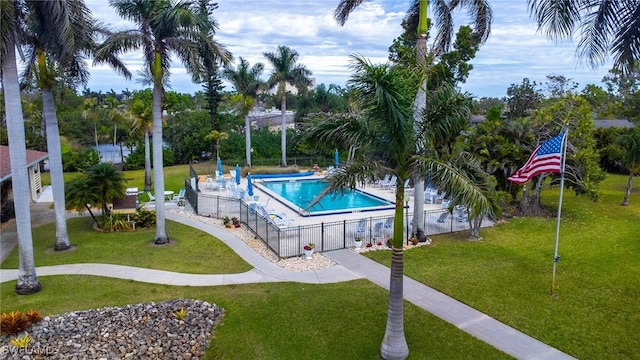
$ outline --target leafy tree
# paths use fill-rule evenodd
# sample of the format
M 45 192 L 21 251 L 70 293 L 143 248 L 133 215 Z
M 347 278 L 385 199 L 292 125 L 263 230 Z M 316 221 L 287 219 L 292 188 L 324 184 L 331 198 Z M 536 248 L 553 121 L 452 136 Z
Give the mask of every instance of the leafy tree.
M 256 63 L 251 68 L 248 61 L 240 57 L 240 61 L 236 69 L 228 66 L 223 70 L 222 76 L 231 82 L 236 92 L 239 96 L 238 101 L 233 101 L 238 104 L 241 116 L 243 116 L 245 123 L 245 147 L 246 163 L 250 168 L 252 164 L 250 148 L 252 148 L 251 135 L 251 124 L 248 116 L 255 103 L 258 91 L 263 85 L 260 78 L 265 66 L 261 63 Z
M 531 16 L 537 21 L 539 29 L 553 40 L 564 39 L 572 39 L 576 32 L 580 37 L 577 47 L 577 56 L 586 58 L 589 64 L 593 67 L 603 64 L 610 54 L 613 58 L 614 66 L 625 73 L 637 70 L 637 61 L 640 57 L 640 4 L 636 1 L 623 1 L 595 0 L 591 1 L 575 0 L 560 1 L 554 0 L 528 0 Z
M 507 90 L 506 109 L 505 114 L 508 119 L 514 119 L 528 116 L 531 112 L 539 107 L 543 99 L 543 95 L 537 88 L 537 82 L 531 82 L 528 78 L 524 78 L 520 85 L 511 84 Z
M 109 0 L 110 4 L 120 16 L 135 23 L 136 29 L 114 33 L 108 37 L 96 52 L 96 60 L 103 61 L 112 55 L 118 55 L 127 51 L 143 50 L 145 66 L 153 80 L 152 126 L 154 155 L 153 159 L 155 193 L 164 194 L 162 130 L 162 109 L 163 81 L 168 77 L 171 60 L 169 55 L 173 52 L 179 58 L 189 73 L 198 78 L 203 65 L 203 60 L 198 48 L 200 31 L 209 27 L 208 21 L 197 15 L 193 3 L 185 2 L 174 3 L 170 0 Z M 165 244 L 170 242 L 166 232 L 164 201 L 157 201 L 156 206 L 157 225 L 155 244 Z M 124 68 L 116 68 L 130 79 L 131 73 Z
M 0 56 L 0 64 L 2 71 L 2 82 L 4 93 L 4 99 L 6 122 L 9 144 L 9 155 L 11 162 L 11 169 L 19 255 L 19 266 L 18 277 L 15 289 L 18 294 L 32 294 L 41 290 L 41 285 L 36 275 L 33 251 L 33 241 L 31 227 L 29 188 L 26 159 L 25 134 L 15 51 L 16 46 L 20 44 L 16 33 L 22 25 L 22 8 L 17 1 L 0 1 Z
M 198 0 L 197 5 L 197 15 L 203 18 L 203 23 L 209 26 L 203 26 L 200 30 L 200 35 L 198 43 L 200 56 L 203 60 L 204 69 L 201 79 L 193 79 L 203 84 L 204 93 L 207 99 L 210 116 L 211 131 L 216 129 L 216 113 L 222 97 L 221 92 L 223 88 L 219 71 L 220 65 L 227 65 L 232 58 L 231 53 L 222 45 L 218 43 L 213 39 L 218 26 L 212 15 L 213 11 L 218 8 L 218 4 L 210 2 L 210 0 Z
M 286 110 L 287 106 L 286 87 L 287 83 L 296 86 L 300 92 L 304 91 L 311 83 L 310 77 L 312 73 L 303 65 L 297 63 L 299 56 L 298 52 L 285 46 L 279 46 L 277 53 L 267 52 L 263 53 L 268 62 L 272 65 L 273 70 L 269 78 L 266 83 L 266 88 L 271 89 L 277 87 L 276 93 L 281 102 L 281 162 L 280 166 L 287 167 L 286 122 Z
M 619 136 L 616 141 L 620 146 L 622 150 L 620 155 L 620 162 L 625 168 L 629 172 L 629 176 L 624 198 L 621 206 L 628 206 L 632 187 L 633 176 L 640 175 L 640 128 L 636 125 L 628 134 L 624 134 Z
M 550 102 L 532 114 L 532 118 L 538 144 L 558 134 L 564 126 L 569 128 L 568 144 L 566 157 L 565 186 L 574 190 L 576 194 L 587 196 L 595 201 L 598 197 L 598 183 L 603 180 L 605 175 L 599 167 L 598 153 L 595 151 L 594 126 L 591 110 L 587 102 L 578 95 L 570 95 Z M 520 207 L 522 212 L 532 214 L 537 214 L 541 212 L 540 201 L 540 194 L 545 184 L 552 185 L 558 185 L 558 178 L 549 174 L 540 174 L 537 178 L 532 189 L 528 188 L 523 195 Z M 550 183 L 544 181 L 552 176 Z

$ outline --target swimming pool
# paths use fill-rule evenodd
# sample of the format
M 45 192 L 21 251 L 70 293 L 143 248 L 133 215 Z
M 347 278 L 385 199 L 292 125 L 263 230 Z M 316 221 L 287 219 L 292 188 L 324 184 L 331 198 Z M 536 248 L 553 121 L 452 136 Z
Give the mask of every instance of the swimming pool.
M 394 203 L 371 194 L 358 190 L 347 190 L 343 193 L 338 192 L 327 195 L 316 204 L 310 208 L 306 209 L 316 196 L 320 194 L 329 185 L 321 179 L 310 179 L 266 180 L 266 179 L 259 183 L 271 195 L 277 200 L 298 213 L 303 216 L 312 216 L 380 210 L 394 209 Z

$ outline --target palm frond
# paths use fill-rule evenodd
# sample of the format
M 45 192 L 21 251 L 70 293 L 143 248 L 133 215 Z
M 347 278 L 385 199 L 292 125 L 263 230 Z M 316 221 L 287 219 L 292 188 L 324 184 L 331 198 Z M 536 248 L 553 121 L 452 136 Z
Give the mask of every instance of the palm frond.
M 338 5 L 334 11 L 334 17 L 340 26 L 344 26 L 350 14 L 360 5 L 365 1 L 363 0 L 341 0 Z

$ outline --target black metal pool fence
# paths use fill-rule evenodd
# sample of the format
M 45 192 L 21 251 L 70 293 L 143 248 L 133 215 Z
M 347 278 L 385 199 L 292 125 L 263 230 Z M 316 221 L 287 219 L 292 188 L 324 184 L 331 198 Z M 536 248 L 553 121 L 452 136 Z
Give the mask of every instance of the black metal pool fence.
M 259 215 L 253 206 L 241 200 L 233 197 L 202 193 L 191 187 L 191 183 L 188 180 L 185 184 L 187 189 L 186 195 L 197 215 L 222 219 L 226 217 L 237 217 L 257 238 L 261 240 L 282 259 L 302 255 L 304 244 L 315 243 L 315 250 L 320 252 L 354 247 L 354 238 L 361 237 L 364 246 L 368 245 L 386 244 L 387 239 L 391 237 L 393 229 L 391 225 L 393 216 L 373 216 L 362 218 L 328 222 L 321 222 L 317 224 L 277 226 L 272 220 Z M 463 212 L 449 214 L 448 209 L 444 208 L 424 211 L 424 221 L 422 227 L 427 235 L 461 231 L 470 229 Z M 405 211 L 404 218 L 403 234 L 405 241 L 409 240 L 413 215 Z

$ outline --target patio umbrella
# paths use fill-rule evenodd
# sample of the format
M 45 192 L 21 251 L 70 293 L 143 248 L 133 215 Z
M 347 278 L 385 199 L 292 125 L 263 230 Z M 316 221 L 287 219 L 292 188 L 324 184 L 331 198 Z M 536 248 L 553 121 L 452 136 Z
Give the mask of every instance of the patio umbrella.
M 335 166 L 338 167 L 339 165 L 339 153 L 337 149 L 336 150 L 334 155 L 335 161 Z
M 247 187 L 247 193 L 249 196 L 253 196 L 254 195 L 252 182 L 251 180 L 251 176 L 249 173 L 247 176 L 247 182 L 248 180 Z
M 235 180 L 237 185 L 239 185 L 241 180 L 241 173 L 239 165 L 237 163 L 235 171 Z
M 222 176 L 223 174 L 222 162 L 220 158 L 218 156 L 217 163 L 217 167 L 218 175 Z

